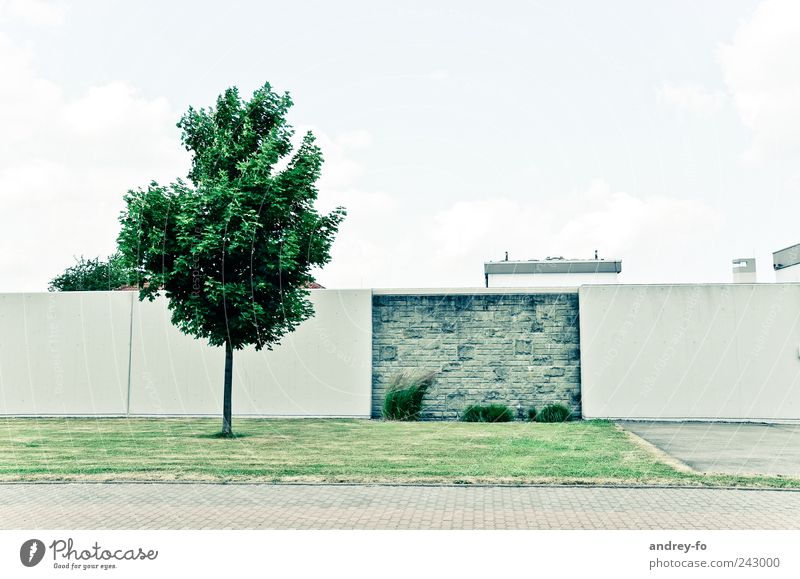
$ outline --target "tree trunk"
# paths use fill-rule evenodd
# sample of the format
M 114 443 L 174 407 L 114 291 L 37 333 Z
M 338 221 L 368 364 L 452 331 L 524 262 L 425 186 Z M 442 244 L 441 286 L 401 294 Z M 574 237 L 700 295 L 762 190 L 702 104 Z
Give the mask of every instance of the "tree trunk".
M 222 436 L 232 436 L 232 379 L 233 357 L 233 349 L 227 341 L 225 344 L 225 359 L 224 382 L 223 418 Z

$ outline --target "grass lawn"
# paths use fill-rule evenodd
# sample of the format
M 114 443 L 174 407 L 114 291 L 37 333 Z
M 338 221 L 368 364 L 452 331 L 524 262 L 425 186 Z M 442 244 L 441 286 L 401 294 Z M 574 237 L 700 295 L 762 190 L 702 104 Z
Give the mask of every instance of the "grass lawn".
M 514 423 L 496 424 L 441 422 L 406 423 L 360 420 L 305 419 L 234 419 L 235 440 L 214 438 L 220 419 L 112 418 L 0 418 L 0 481 L 74 480 L 87 481 L 128 480 L 258 481 L 267 482 L 518 483 L 730 485 L 800 487 L 800 479 L 704 475 L 678 470 L 610 422 L 592 421 L 557 424 Z

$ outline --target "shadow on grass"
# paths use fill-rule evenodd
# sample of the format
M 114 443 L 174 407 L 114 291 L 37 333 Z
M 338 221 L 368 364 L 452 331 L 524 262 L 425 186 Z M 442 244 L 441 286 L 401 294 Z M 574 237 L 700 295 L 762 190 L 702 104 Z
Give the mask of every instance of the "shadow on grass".
M 251 434 L 247 433 L 239 433 L 239 432 L 228 434 L 221 432 L 217 432 L 212 434 L 202 434 L 196 435 L 196 438 L 209 439 L 235 439 L 246 438 L 252 436 Z

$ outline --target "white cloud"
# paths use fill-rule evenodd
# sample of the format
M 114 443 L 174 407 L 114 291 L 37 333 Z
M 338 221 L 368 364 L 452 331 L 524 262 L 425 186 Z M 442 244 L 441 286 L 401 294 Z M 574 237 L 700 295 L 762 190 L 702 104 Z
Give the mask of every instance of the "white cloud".
M 658 100 L 662 103 L 693 114 L 704 117 L 709 116 L 719 111 L 725 102 L 725 95 L 719 91 L 712 91 L 695 84 L 683 84 L 663 83 L 657 91 Z
M 800 151 L 800 35 L 800 3 L 795 0 L 766 0 L 759 5 L 750 18 L 740 24 L 731 43 L 720 47 L 718 54 L 726 82 L 743 123 L 753 131 L 753 142 L 745 158 L 753 162 L 796 154 Z
M 623 258 L 623 272 L 632 281 L 673 281 L 708 280 L 708 272 L 701 271 L 702 264 L 687 263 L 686 255 L 695 255 L 700 247 L 711 247 L 722 226 L 722 219 L 716 211 L 699 201 L 655 195 L 639 196 L 613 190 L 599 179 L 583 191 L 563 196 L 526 200 L 497 197 L 457 202 L 431 216 L 419 210 L 402 212 L 402 204 L 391 195 L 368 196 L 366 206 L 356 197 L 352 198 L 358 211 L 351 223 L 345 223 L 334 247 L 333 260 L 320 279 L 331 287 L 479 286 L 482 282 L 482 265 L 485 260 L 500 259 L 508 250 L 512 259 L 544 258 L 548 256 L 589 258 L 597 248 L 603 258 Z
M 585 258 L 598 249 L 603 257 L 623 257 L 625 271 L 636 271 L 635 281 L 679 279 L 678 270 L 698 247 L 711 244 L 722 223 L 718 215 L 702 202 L 655 195 L 636 195 L 615 190 L 601 180 L 576 193 L 524 199 L 497 197 L 455 202 L 434 212 L 422 204 L 412 205 L 399 192 L 367 191 L 359 184 L 366 171 L 357 154 L 372 145 L 372 136 L 363 129 L 330 136 L 314 128 L 325 157 L 318 204 L 323 211 L 342 204 L 349 210 L 333 249 L 333 261 L 318 277 L 328 287 L 480 286 L 483 260 L 500 258 L 507 249 L 515 259 L 560 255 Z M 0 200 L 0 270 L 4 274 L 0 290 L 44 290 L 49 279 L 71 263 L 73 255 L 105 255 L 114 250 L 123 195 L 127 189 L 145 185 L 152 179 L 168 181 L 187 173 L 189 156 L 181 148 L 175 123 L 179 115 L 164 98 L 148 98 L 124 81 L 88 87 L 78 95 L 66 94 L 61 87 L 37 73 L 30 54 L 0 33 L 0 69 L 5 77 L 0 85 Z M 679 87 L 669 87 L 663 95 L 667 102 L 701 111 L 713 108 L 716 97 Z M 10 3 L 0 4 L 7 16 Z
M 364 172 L 364 166 L 351 157 L 353 151 L 369 147 L 372 142 L 371 134 L 364 130 L 351 131 L 332 136 L 314 125 L 300 125 L 295 127 L 295 135 L 293 141 L 295 147 L 299 144 L 303 136 L 310 130 L 316 138 L 316 144 L 322 149 L 324 161 L 319 186 L 320 190 L 335 190 L 352 188 L 353 185 Z
M 386 279 L 387 273 L 391 273 L 393 264 L 408 258 L 412 253 L 403 238 L 402 228 L 398 227 L 397 212 L 400 204 L 392 195 L 380 192 L 371 193 L 354 189 L 332 190 L 321 190 L 319 207 L 324 210 L 340 205 L 346 207 L 347 215 L 339 230 L 331 252 L 332 262 L 316 275 L 325 287 L 370 287 Z
M 0 126 L 4 127 L 0 146 L 0 194 L 3 210 L 0 214 L 0 269 L 3 273 L 2 291 L 43 291 L 49 279 L 71 264 L 75 255 L 106 255 L 114 250 L 123 195 L 128 189 L 146 185 L 152 179 L 168 181 L 187 173 L 188 158 L 181 146 L 175 122 L 179 116 L 164 99 L 144 97 L 128 84 L 119 82 L 90 87 L 77 96 L 67 96 L 59 86 L 37 74 L 29 54 L 0 33 L 0 68 L 5 76 L 0 88 Z
M 367 130 L 359 130 L 351 131 L 338 135 L 335 140 L 338 145 L 345 149 L 361 149 L 369 147 L 372 143 L 372 136 Z
M 180 143 L 179 132 L 175 125 L 179 115 L 164 98 L 145 98 L 130 84 L 120 81 L 86 88 L 80 95 L 68 96 L 59 86 L 36 73 L 31 55 L 0 32 L 0 68 L 4 73 L 4 82 L 0 86 L 0 126 L 4 127 L 0 148 L 0 268 L 4 275 L 0 291 L 44 291 L 48 280 L 73 263 L 73 256 L 104 256 L 114 251 L 123 194 L 129 189 L 147 185 L 151 179 L 167 182 L 187 173 L 189 158 Z M 298 127 L 297 140 L 310 128 L 314 131 L 325 157 L 320 187 L 320 205 L 325 211 L 342 204 L 350 211 L 335 247 L 344 268 L 344 280 L 355 280 L 385 259 L 383 222 L 390 220 L 397 204 L 389 194 L 364 192 L 355 187 L 365 168 L 353 158 L 354 152 L 369 147 L 373 139 L 367 131 L 357 130 L 331 136 L 313 127 Z
M 443 269 L 449 269 L 455 277 L 461 269 L 479 270 L 483 260 L 501 259 L 508 250 L 512 259 L 542 259 L 549 256 L 561 256 L 569 258 L 591 258 L 597 249 L 603 258 L 622 258 L 636 280 L 657 279 L 679 279 L 686 255 L 691 253 L 691 248 L 707 244 L 722 224 L 718 214 L 702 202 L 656 195 L 636 196 L 621 191 L 612 191 L 604 181 L 598 179 L 585 190 L 570 195 L 550 197 L 546 200 L 523 201 L 506 199 L 460 202 L 436 216 L 432 246 L 437 248 L 436 255 Z
M 333 137 L 316 127 L 303 126 L 296 131 L 299 136 L 309 130 L 313 132 L 323 153 L 324 162 L 321 177 L 318 184 L 319 192 L 317 207 L 321 212 L 327 212 L 338 206 L 346 207 L 347 216 L 341 226 L 332 250 L 332 261 L 323 272 L 317 272 L 318 279 L 330 287 L 368 287 L 375 282 L 377 272 L 385 270 L 387 259 L 391 261 L 401 255 L 407 249 L 396 231 L 397 221 L 396 217 L 401 205 L 393 195 L 383 192 L 368 192 L 358 187 L 358 181 L 365 171 L 364 166 L 352 157 L 353 151 L 365 149 L 372 144 L 372 137 L 367 131 L 357 130 L 337 135 Z
M 19 20 L 28 24 L 44 26 L 58 26 L 63 24 L 66 12 L 66 6 L 61 2 L 55 2 L 44 0 L 0 0 L 0 21 L 7 20 Z

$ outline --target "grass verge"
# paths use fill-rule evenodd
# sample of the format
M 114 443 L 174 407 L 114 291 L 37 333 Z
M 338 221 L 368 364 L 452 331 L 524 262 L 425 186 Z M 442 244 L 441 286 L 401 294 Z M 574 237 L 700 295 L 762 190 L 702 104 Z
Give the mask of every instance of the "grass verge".
M 235 439 L 217 438 L 219 419 L 115 418 L 0 418 L 0 481 L 155 481 L 371 483 L 610 484 L 728 486 L 800 488 L 800 478 L 705 475 L 679 469 L 605 420 L 552 424 L 522 423 L 397 422 L 320 419 L 235 419 Z

